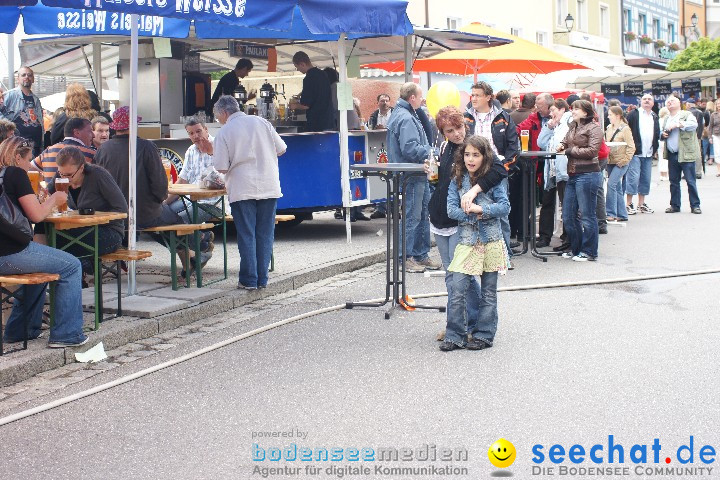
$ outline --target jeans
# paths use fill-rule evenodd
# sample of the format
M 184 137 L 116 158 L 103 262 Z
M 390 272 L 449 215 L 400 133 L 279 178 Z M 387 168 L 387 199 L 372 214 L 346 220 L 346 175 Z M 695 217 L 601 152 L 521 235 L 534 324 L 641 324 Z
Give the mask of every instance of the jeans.
M 192 223 L 192 204 L 180 198 L 169 205 L 172 211 L 178 214 L 183 223 L 188 224 Z M 222 218 L 222 210 L 216 206 L 211 204 L 204 204 L 202 202 L 198 208 L 198 223 L 205 223 L 214 218 Z
M 172 225 L 184 223 L 178 214 L 172 210 L 172 209 L 169 205 L 163 204 L 162 207 L 161 215 L 148 222 L 147 224 L 138 224 L 137 229 L 141 230 L 145 228 L 149 228 L 167 225 Z M 150 233 L 150 237 L 158 243 L 166 247 L 166 245 L 161 235 L 157 233 Z M 122 244 L 127 246 L 127 241 Z
M 678 162 L 678 152 L 668 152 L 668 170 L 670 185 L 671 198 L 670 203 L 671 207 L 677 210 L 681 209 L 681 193 L 680 184 L 681 174 L 685 176 L 691 208 L 700 208 L 700 201 L 696 184 L 696 177 L 695 162 Z
M 115 229 L 101 224 L 98 228 L 98 256 L 105 255 L 116 251 L 122 245 L 123 236 Z M 76 243 L 65 250 L 74 256 L 80 258 L 82 269 L 84 273 L 94 273 L 94 267 L 92 254 L 85 248 Z M 71 229 L 63 232 L 76 238 L 82 235 L 87 231 L 93 230 L 91 227 Z M 59 249 L 63 247 L 71 241 L 63 237 L 58 234 L 56 243 Z M 94 242 L 92 232 L 82 239 L 83 243 L 91 244 Z
M 429 183 L 425 177 L 414 177 L 409 180 L 403 193 L 404 211 L 406 222 L 405 234 L 406 242 L 406 257 L 411 257 L 418 261 L 422 261 L 427 258 L 431 247 L 428 206 L 430 197 Z M 402 234 L 399 242 L 403 241 Z
M 604 173 L 608 164 L 608 160 L 607 159 L 599 161 L 600 171 L 598 174 L 598 185 L 596 207 L 596 218 L 599 226 L 607 226 L 607 218 L 604 185 Z
M 78 343 L 86 338 L 82 330 L 83 323 L 81 291 L 81 265 L 79 260 L 71 254 L 35 242 L 31 242 L 24 250 L 15 254 L 0 257 L 0 274 L 7 275 L 27 273 L 50 273 L 59 274 L 60 278 L 56 283 L 55 308 L 55 317 L 50 332 L 49 342 Z M 17 292 L 19 299 L 15 299 L 13 309 L 5 327 L 4 338 L 7 342 L 21 341 L 24 337 L 23 327 L 26 320 L 28 324 L 28 339 L 37 338 L 41 332 L 43 306 L 45 301 L 45 292 L 47 284 L 21 286 Z
M 459 233 L 457 232 L 450 236 L 444 236 L 435 234 L 435 239 L 442 263 L 446 273 L 445 278 L 446 287 L 448 294 L 448 301 L 447 310 L 449 311 L 450 307 L 449 302 L 451 297 L 452 283 L 451 281 L 453 273 L 447 270 L 453 258 L 455 249 L 459 240 Z M 472 277 L 470 288 L 470 295 L 466 296 L 465 324 L 468 331 L 475 327 L 479 314 L 479 307 L 478 300 L 480 297 L 480 285 L 475 277 Z
M 629 163 L 625 178 L 625 189 L 627 195 L 642 195 L 647 196 L 650 192 L 650 188 L 652 168 L 652 157 L 642 157 L 635 155 Z
M 599 174 L 594 172 L 575 175 L 571 175 L 566 186 L 563 205 L 563 222 L 566 235 L 567 234 L 573 256 L 582 253 L 592 257 L 598 257 L 598 226 L 596 216 L 596 204 L 599 181 Z
M 461 346 L 465 346 L 467 339 L 467 334 L 470 333 L 473 339 L 480 340 L 491 346 L 497 329 L 498 318 L 497 301 L 497 286 L 498 272 L 484 272 L 480 279 L 480 292 L 471 287 L 473 282 L 478 283 L 474 276 L 453 272 L 450 281 L 452 286 L 448 293 L 448 309 L 445 341 Z M 479 307 L 478 312 L 477 322 L 473 325 L 465 321 L 466 304 L 470 301 L 470 297 L 474 297 L 471 301 L 477 301 Z
M 554 187 L 549 189 L 544 190 L 541 202 L 541 206 L 538 225 L 539 227 L 538 237 L 542 240 L 550 241 L 553 235 L 554 227 L 554 217 L 556 205 L 555 198 L 558 190 Z
M 509 214 L 500 218 L 500 222 L 503 235 L 509 258 L 513 256 L 512 250 L 510 246 L 511 229 L 509 219 Z M 509 187 L 507 178 L 502 180 L 507 192 Z
M 277 201 L 276 197 L 268 199 L 235 201 L 230 204 L 237 233 L 238 249 L 241 257 L 239 275 L 239 282 L 243 285 L 249 287 L 265 287 L 268 282 L 268 274 L 273 248 L 276 209 Z
M 610 164 L 608 168 L 609 175 L 606 202 L 607 217 L 627 219 L 628 215 L 622 185 L 622 180 L 629 165 L 621 166 Z

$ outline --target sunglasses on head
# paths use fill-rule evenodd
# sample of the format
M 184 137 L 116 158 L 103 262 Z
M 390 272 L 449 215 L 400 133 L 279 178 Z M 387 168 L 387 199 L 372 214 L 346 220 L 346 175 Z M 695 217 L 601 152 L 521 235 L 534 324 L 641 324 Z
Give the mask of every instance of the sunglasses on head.
M 30 141 L 26 139 L 21 137 L 16 137 L 22 140 L 19 146 L 19 147 L 23 148 L 24 147 L 31 147 L 31 143 Z

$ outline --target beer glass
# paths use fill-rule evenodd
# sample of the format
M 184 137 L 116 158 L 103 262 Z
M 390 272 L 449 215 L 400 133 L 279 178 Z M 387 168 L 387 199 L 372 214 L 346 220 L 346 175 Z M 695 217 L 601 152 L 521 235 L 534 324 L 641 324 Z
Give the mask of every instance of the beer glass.
M 38 171 L 33 171 L 31 170 L 27 172 L 33 191 L 34 191 L 35 195 L 39 195 L 40 189 L 40 184 L 42 173 Z
M 521 144 L 521 151 L 526 153 L 529 149 L 529 130 L 521 130 L 520 134 Z
M 63 192 L 67 194 L 69 190 L 69 178 L 55 178 L 55 187 L 56 191 Z M 64 214 L 67 210 L 68 205 L 66 201 L 57 206 L 59 214 Z
M 173 183 L 172 182 L 171 165 L 169 161 L 164 161 L 163 164 L 167 179 L 168 183 L 169 184 Z

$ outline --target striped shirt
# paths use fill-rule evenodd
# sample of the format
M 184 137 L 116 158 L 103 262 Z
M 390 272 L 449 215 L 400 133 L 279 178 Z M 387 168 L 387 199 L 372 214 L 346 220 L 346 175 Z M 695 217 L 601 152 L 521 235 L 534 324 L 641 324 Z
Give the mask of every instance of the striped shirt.
M 57 172 L 57 167 L 56 158 L 58 153 L 64 148 L 68 146 L 72 146 L 77 148 L 82 152 L 85 157 L 86 162 L 93 163 L 96 149 L 92 147 L 86 147 L 81 141 L 71 137 L 66 137 L 63 141 L 45 149 L 42 153 L 33 160 L 34 165 L 43 173 L 44 179 L 48 182 L 54 178 Z

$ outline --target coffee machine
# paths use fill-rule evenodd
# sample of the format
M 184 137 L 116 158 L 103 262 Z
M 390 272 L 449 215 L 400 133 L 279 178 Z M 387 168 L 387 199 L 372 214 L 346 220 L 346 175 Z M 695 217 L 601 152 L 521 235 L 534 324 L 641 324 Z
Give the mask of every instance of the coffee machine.
M 272 85 L 267 82 L 267 79 L 259 91 L 259 98 L 257 102 L 258 108 L 258 115 L 270 121 L 275 121 L 277 118 L 277 112 L 274 100 L 278 95 Z
M 239 84 L 237 88 L 234 90 L 233 95 L 242 109 L 244 110 L 244 105 L 247 100 L 247 92 L 245 88 L 244 88 L 242 84 Z

